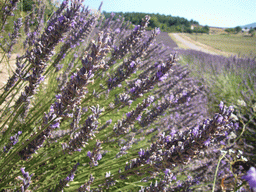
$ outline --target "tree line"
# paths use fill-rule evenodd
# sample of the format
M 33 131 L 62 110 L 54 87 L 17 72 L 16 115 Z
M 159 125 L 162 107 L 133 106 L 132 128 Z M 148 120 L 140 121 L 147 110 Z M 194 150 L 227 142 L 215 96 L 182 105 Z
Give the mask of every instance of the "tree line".
M 147 28 L 147 30 L 151 30 L 157 27 L 161 29 L 161 31 L 168 32 L 174 32 L 195 33 L 209 33 L 209 27 L 207 26 L 200 26 L 198 22 L 192 19 L 190 20 L 187 19 L 182 17 L 167 15 L 157 13 L 157 14 L 150 13 L 132 12 L 115 12 L 114 20 L 118 19 L 120 15 L 124 17 L 126 21 L 130 21 L 132 25 L 139 25 L 141 20 L 147 15 L 151 16 L 150 22 Z M 20 10 L 22 10 L 26 12 L 31 11 L 34 4 L 33 0 L 23 0 L 21 4 L 20 5 Z M 56 9 L 56 5 L 49 0 L 46 1 L 48 5 L 45 11 L 46 11 L 45 14 L 47 18 L 51 15 L 52 12 Z M 110 17 L 112 13 L 110 12 L 103 11 L 103 13 L 106 19 Z M 194 25 L 193 29 L 190 25 Z
M 114 15 L 115 13 L 114 19 L 118 19 L 120 15 L 124 17 L 126 21 L 130 21 L 133 25 L 139 25 L 142 18 L 144 18 L 148 14 L 151 18 L 147 30 L 151 30 L 155 28 L 156 27 L 161 29 L 161 31 L 168 32 L 179 32 L 194 33 L 192 32 L 199 33 L 208 33 L 209 31 L 209 27 L 207 26 L 203 26 L 205 27 L 199 26 L 198 22 L 191 19 L 192 20 L 187 20 L 186 18 L 175 16 L 160 14 L 159 13 L 155 14 L 150 13 L 130 12 L 124 12 L 126 13 L 120 12 L 115 12 Z M 112 12 L 107 12 L 103 11 L 104 16 L 107 18 L 111 17 Z M 191 29 L 191 25 L 195 25 L 194 29 Z
M 229 34 L 233 34 L 231 33 L 236 34 L 237 34 L 241 32 L 244 32 L 240 26 L 238 26 L 234 28 L 226 28 L 225 31 Z M 251 36 L 255 36 L 256 32 L 256 27 L 253 28 L 252 26 L 248 31 L 249 34 L 251 34 Z M 244 28 L 247 29 L 247 27 Z

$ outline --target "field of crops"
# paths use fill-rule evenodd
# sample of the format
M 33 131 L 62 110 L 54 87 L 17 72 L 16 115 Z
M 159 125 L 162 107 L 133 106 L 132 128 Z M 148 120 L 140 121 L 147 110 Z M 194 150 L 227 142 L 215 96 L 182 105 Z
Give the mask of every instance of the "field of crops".
M 252 37 L 248 35 L 238 34 L 214 34 L 210 35 L 206 34 L 186 34 L 186 36 L 187 36 L 194 40 L 199 42 L 210 46 L 216 49 L 227 52 L 233 53 L 235 55 L 256 57 L 256 37 Z
M 255 157 L 256 78 L 256 60 L 249 57 L 244 58 L 215 56 L 191 50 L 180 50 L 176 53 L 176 45 L 167 34 L 162 32 L 157 28 L 151 31 L 145 31 L 151 18 L 147 16 L 130 31 L 130 23 L 120 16 L 112 14 L 107 20 L 99 12 L 91 12 L 79 1 L 74 1 L 70 4 L 68 0 L 63 2 L 47 21 L 44 16 L 45 6 L 44 1 L 37 2 L 34 10 L 26 15 L 20 13 L 19 9 L 15 11 L 16 1 L 5 2 L 1 15 L 3 23 L 0 25 L 2 33 L 1 46 L 2 66 L 8 64 L 12 55 L 16 56 L 15 67 L 5 84 L 1 87 L 0 108 L 0 191 L 112 191 L 248 191 L 255 188 Z M 5 30 L 5 26 L 11 17 L 14 21 L 10 35 Z M 13 46 L 22 46 L 19 54 L 13 52 Z

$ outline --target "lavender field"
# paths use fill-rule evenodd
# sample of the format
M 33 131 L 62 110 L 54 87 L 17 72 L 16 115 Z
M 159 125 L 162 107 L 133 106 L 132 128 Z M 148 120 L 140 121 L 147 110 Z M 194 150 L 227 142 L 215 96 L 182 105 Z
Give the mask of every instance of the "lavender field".
M 1 90 L 0 103 L 0 190 L 5 192 L 16 191 L 160 191 L 245 191 L 256 190 L 255 147 L 256 87 L 255 58 L 222 57 L 189 50 L 176 50 L 177 46 L 166 33 L 157 28 L 151 31 L 146 31 L 151 16 L 146 16 L 139 25 L 133 26 L 121 16 L 113 14 L 107 20 L 101 13 L 101 4 L 98 11 L 92 11 L 85 7 L 82 1 L 76 0 L 72 1 L 66 0 L 45 19 L 46 4 L 38 0 L 32 11 L 26 14 L 17 9 L 19 2 L 15 0 L 2 3 L 0 15 L 2 19 L 1 30 L 1 64 L 10 62 L 11 55 L 16 54 L 15 68 Z

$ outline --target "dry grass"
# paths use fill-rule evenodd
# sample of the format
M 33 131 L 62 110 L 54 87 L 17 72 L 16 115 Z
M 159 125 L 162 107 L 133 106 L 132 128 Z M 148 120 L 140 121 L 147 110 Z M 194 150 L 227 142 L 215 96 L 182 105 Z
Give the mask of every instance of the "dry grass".
M 212 47 L 208 45 L 203 44 L 198 41 L 193 40 L 192 38 L 188 37 L 188 35 L 184 33 L 179 33 L 180 38 L 181 37 L 192 44 L 196 45 L 196 46 L 200 47 L 204 50 L 206 51 L 204 52 L 209 52 L 214 54 L 226 56 L 230 56 L 234 54 L 232 53 L 230 53 L 219 50 Z M 175 38 L 175 36 L 171 33 L 169 33 L 169 35 L 175 42 L 178 46 L 179 48 L 184 49 L 189 49 L 189 47 L 188 47 L 184 44 Z
M 226 33 L 224 28 L 210 27 L 209 28 L 209 33 L 212 34 L 227 34 L 227 31 Z
M 205 34 L 186 34 L 186 36 L 199 43 L 201 43 L 209 46 L 221 51 L 231 53 L 234 55 L 238 55 L 242 56 L 245 55 L 249 56 L 254 57 L 256 56 L 256 37 L 252 37 L 241 33 L 239 34 L 215 34 L 211 35 Z

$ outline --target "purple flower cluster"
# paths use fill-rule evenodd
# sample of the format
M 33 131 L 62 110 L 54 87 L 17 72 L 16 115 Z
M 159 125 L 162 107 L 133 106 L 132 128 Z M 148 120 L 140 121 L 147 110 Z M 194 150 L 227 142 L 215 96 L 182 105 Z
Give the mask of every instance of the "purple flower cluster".
M 24 192 L 26 191 L 31 183 L 31 178 L 33 175 L 32 173 L 30 176 L 28 172 L 25 172 L 25 168 L 22 168 L 20 169 L 23 176 L 23 178 L 19 176 L 18 179 L 23 181 L 23 184 L 21 186 L 21 191 Z
M 90 188 L 90 186 L 93 182 L 95 178 L 91 175 L 90 176 L 90 177 L 88 181 L 84 184 L 79 187 L 78 192 L 82 192 L 89 191 L 87 192 L 91 191 Z
M 99 47 L 95 44 L 92 45 L 92 50 L 91 54 L 86 55 L 82 61 L 83 67 L 76 72 L 72 75 L 70 80 L 63 89 L 61 93 L 56 96 L 56 102 L 52 105 L 49 113 L 45 115 L 44 119 L 43 126 L 46 126 L 50 121 L 54 122 L 49 126 L 44 128 L 44 130 L 38 135 L 36 139 L 31 142 L 28 146 L 19 153 L 23 159 L 27 159 L 32 154 L 41 147 L 45 140 L 45 138 L 49 136 L 52 129 L 54 129 L 60 126 L 60 117 L 68 117 L 73 116 L 73 110 L 75 106 L 79 106 L 82 99 L 86 93 L 85 87 L 90 83 L 94 75 L 94 71 L 102 67 L 101 64 L 98 64 L 109 51 L 108 40 L 108 35 L 104 35 L 101 33 L 99 33 L 98 41 Z M 84 128 L 88 128 L 89 124 L 91 124 L 93 116 L 89 116 L 86 122 L 88 125 Z M 98 111 L 94 111 L 98 116 Z M 72 145 L 77 145 L 71 141 Z M 90 125 L 90 126 L 95 127 L 95 125 Z
M 217 134 L 225 132 L 227 130 L 235 128 L 230 126 L 230 122 L 232 121 L 231 115 L 234 109 L 230 108 L 224 107 L 220 112 L 215 114 L 212 120 L 206 119 L 200 126 L 196 128 L 196 134 L 194 128 L 189 129 L 182 132 L 181 131 L 170 139 L 170 136 L 165 136 L 165 134 L 160 135 L 157 141 L 151 145 L 150 149 L 146 150 L 143 155 L 142 155 L 134 161 L 133 160 L 127 168 L 131 169 L 131 168 L 140 166 L 142 164 L 154 164 L 159 168 L 163 166 L 171 168 L 175 165 L 187 163 L 199 153 L 198 149 L 202 149 L 207 147 L 211 143 L 210 139 L 212 139 Z M 161 164 L 160 162 L 166 162 Z M 222 121 L 218 120 L 222 119 Z
M 34 190 L 62 191 L 70 183 L 70 191 L 80 186 L 79 191 L 108 191 L 123 185 L 130 185 L 128 190 L 134 190 L 140 180 L 148 184 L 139 191 L 192 191 L 191 186 L 213 181 L 217 164 L 224 151 L 226 156 L 218 165 L 217 180 L 218 190 L 235 177 L 231 174 L 237 174 L 236 181 L 240 186 L 243 178 L 248 182 L 251 188 L 255 189 L 255 166 L 250 163 L 250 169 L 245 165 L 238 169 L 236 166 L 230 167 L 227 163 L 238 161 L 245 162 L 242 152 L 237 147 L 236 142 L 241 142 L 236 133 L 240 125 L 235 122 L 234 107 L 226 107 L 222 101 L 219 105 L 219 111 L 210 119 L 205 119 L 208 115 L 206 88 L 202 82 L 191 77 L 189 69 L 177 63 L 177 54 L 170 48 L 155 41 L 162 35 L 159 28 L 146 32 L 150 17 L 146 15 L 141 23 L 130 30 L 131 23 L 112 13 L 108 19 L 98 12 L 91 11 L 83 6 L 81 0 L 63 2 L 45 24 L 45 6 L 43 2 L 36 2 L 32 13 L 27 15 L 25 22 L 25 32 L 27 36 L 24 45 L 26 52 L 23 56 L 16 58 L 16 70 L 8 82 L 0 100 L 4 102 L 13 91 L 24 89 L 19 98 L 13 97 L 17 104 L 3 111 L 1 129 L 6 125 L 13 125 L 5 132 L 1 130 L 0 134 L 4 155 L 0 157 L 0 182 L 9 187 L 14 188 L 11 178 L 17 172 L 11 165 L 24 166 L 36 175 L 35 180 L 41 183 L 31 182 L 31 176 L 22 169 L 23 192 L 29 187 Z M 18 20 L 14 25 L 14 32 L 9 37 L 14 42 L 18 37 L 22 21 Z M 250 118 L 254 124 L 255 104 L 251 97 L 244 102 L 251 107 Z M 43 97 L 45 86 L 50 98 L 45 102 Z M 84 166 L 79 167 L 79 162 L 71 169 L 70 164 L 78 161 Z M 199 188 L 208 191 L 212 185 L 203 186 Z M 249 170 L 246 175 L 240 177 L 244 170 Z M 135 177 L 139 179 L 134 182 L 128 179 Z M 45 78 L 49 84 L 41 85 Z M 249 144 L 255 146 L 252 139 Z M 61 180 L 59 174 L 65 175 Z M 20 158 L 13 158 L 18 154 Z M 127 186 L 119 190 L 126 190 Z M 249 82 L 245 86 L 251 86 Z M 245 92 L 244 97 L 249 96 Z M 74 176 L 79 173 L 79 177 Z
M 146 108 L 154 101 L 154 97 L 153 96 L 149 96 L 148 98 L 144 100 L 141 104 L 137 105 L 136 109 L 131 111 L 126 114 L 126 118 L 122 120 L 118 120 L 118 122 L 114 125 L 113 129 L 114 133 L 118 136 L 118 135 L 127 134 L 129 132 L 130 128 L 135 122 L 135 121 L 138 117 L 143 111 Z
M 65 59 L 65 55 L 70 48 L 74 48 L 78 45 L 79 45 L 81 41 L 85 41 L 83 40 L 90 35 L 92 31 L 96 24 L 98 17 L 97 15 L 92 15 L 90 19 L 86 18 L 89 16 L 89 11 L 87 8 L 85 11 L 81 12 L 79 16 L 76 19 L 76 20 L 73 25 L 74 25 L 71 31 L 65 39 L 66 39 L 62 46 L 60 51 L 55 59 L 53 63 L 54 66 L 57 67 L 57 65 L 64 57 Z
M 251 167 L 247 173 L 248 174 L 241 177 L 241 178 L 246 180 L 249 184 L 252 189 L 252 190 L 256 190 L 256 169 L 253 167 Z
M 145 32 L 145 30 L 149 22 L 150 18 L 149 16 L 146 16 L 144 20 L 142 21 L 141 25 L 135 26 L 134 30 L 131 33 L 131 34 L 126 37 L 120 44 L 112 53 L 112 58 L 109 60 L 108 65 L 111 66 L 114 64 L 117 59 L 121 59 L 122 58 L 128 53 L 139 43 L 141 38 L 142 38 L 143 32 Z
M 5 146 L 4 146 L 3 150 L 6 154 L 12 147 L 13 146 L 17 143 L 19 142 L 19 135 L 23 134 L 22 133 L 22 131 L 18 131 L 18 133 L 14 134 L 16 135 L 11 136 L 9 140 L 11 141 Z
M 58 184 L 53 188 L 55 189 L 51 189 L 48 191 L 59 191 L 63 190 L 63 189 L 71 180 L 72 182 L 75 176 L 75 173 L 79 165 L 79 163 L 78 163 L 75 165 L 74 166 L 70 172 L 70 174 L 64 179 L 60 180 L 59 184 Z
M 8 16 L 12 16 L 14 15 L 13 12 L 16 8 L 17 6 L 18 0 L 14 0 L 10 1 L 6 2 L 6 3 L 2 8 L 2 15 L 1 13 L 2 18 L 1 19 L 2 23 L 1 30 L 3 29 L 5 24 L 6 24 L 6 20 Z
M 149 39 L 144 42 L 135 52 L 129 59 L 125 60 L 124 60 L 123 64 L 121 64 L 113 75 L 108 80 L 108 88 L 111 89 L 119 84 L 126 79 L 133 73 L 135 72 L 137 68 L 140 63 L 140 58 L 146 55 L 149 48 L 152 43 L 155 39 L 158 33 L 157 29 L 155 29 Z
M 94 166 L 98 166 L 98 161 L 102 159 L 101 148 L 102 150 L 101 143 L 103 143 L 97 140 L 96 143 L 96 145 L 92 152 L 90 151 L 87 152 L 87 156 L 90 158 L 90 162 L 89 163 L 91 167 Z
M 159 68 L 154 75 L 145 79 L 142 79 L 141 83 L 140 81 L 140 86 L 136 86 L 130 90 L 131 96 L 132 99 L 134 100 L 140 96 L 154 88 L 154 85 L 160 81 L 162 76 L 164 76 L 171 68 L 174 64 L 175 60 L 175 55 L 170 55 L 167 61 L 162 64 L 162 67 Z
M 68 2 L 64 1 L 59 9 L 59 13 L 49 20 L 45 30 L 40 37 L 36 39 L 34 45 L 32 49 L 26 51 L 25 58 L 28 59 L 29 63 L 32 67 L 30 70 L 32 72 L 28 75 L 27 73 L 27 78 L 29 82 L 29 85 L 25 87 L 25 91 L 21 94 L 19 98 L 16 102 L 17 107 L 24 102 L 26 103 L 24 107 L 25 109 L 25 115 L 29 107 L 30 101 L 33 96 L 36 92 L 36 90 L 41 82 L 43 77 L 42 75 L 45 70 L 47 63 L 53 54 L 54 49 L 60 41 L 60 40 L 66 32 L 70 30 L 72 22 L 74 22 L 77 15 L 79 15 L 79 9 L 82 3 L 72 4 L 69 10 L 68 7 L 63 14 L 63 8 L 67 7 L 67 3 Z
M 93 114 L 89 116 L 86 120 L 84 124 L 79 131 L 74 133 L 67 147 L 69 150 L 75 150 L 79 149 L 85 145 L 89 140 L 94 138 L 95 136 L 96 130 L 98 126 L 99 123 L 97 119 L 98 119 L 100 115 L 103 111 L 104 109 L 98 106 L 96 107 L 91 107 Z
M 11 56 L 11 53 L 13 49 L 13 47 L 17 42 L 17 41 L 20 36 L 20 31 L 22 24 L 22 18 L 18 18 L 15 22 L 14 20 L 14 24 L 13 29 L 14 27 L 12 34 L 9 34 L 10 42 L 5 42 L 3 47 L 2 45 L 2 49 L 7 53 L 8 58 L 12 57 Z

